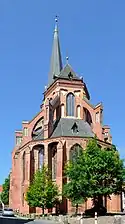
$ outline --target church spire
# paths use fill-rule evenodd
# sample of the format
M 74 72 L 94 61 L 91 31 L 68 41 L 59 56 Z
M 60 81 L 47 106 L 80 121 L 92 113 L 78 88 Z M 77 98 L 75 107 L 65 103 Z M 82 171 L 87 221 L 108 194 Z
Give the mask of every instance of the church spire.
M 56 15 L 55 22 L 54 36 L 53 41 L 52 52 L 51 59 L 50 70 L 48 80 L 49 78 L 48 82 L 49 80 L 49 85 L 53 82 L 54 78 L 54 76 L 59 75 L 59 74 L 62 69 L 62 63 L 61 54 L 59 41 L 58 30 L 58 20 Z

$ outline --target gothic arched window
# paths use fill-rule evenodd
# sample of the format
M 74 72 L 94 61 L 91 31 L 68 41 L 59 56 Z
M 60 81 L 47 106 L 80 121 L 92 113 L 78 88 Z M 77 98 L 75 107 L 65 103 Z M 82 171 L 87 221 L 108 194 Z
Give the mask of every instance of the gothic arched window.
M 41 169 L 44 163 L 44 147 L 40 148 L 38 155 L 38 165 L 39 169 Z
M 75 161 L 76 157 L 80 155 L 80 153 L 83 149 L 82 148 L 79 144 L 76 144 L 72 146 L 70 150 L 70 153 L 69 157 L 70 161 L 73 161 L 71 162 Z
M 25 155 L 26 155 L 24 151 L 23 155 L 22 160 L 23 165 L 22 163 L 23 169 L 23 182 L 24 182 L 26 177 L 25 173 L 26 169 L 26 160 Z
M 52 179 L 55 180 L 56 179 L 57 165 L 57 149 L 55 145 L 52 149 Z
M 73 94 L 74 93 L 70 93 L 67 95 L 66 102 L 66 115 L 69 116 L 74 116 L 74 110 L 75 98 Z
M 32 133 L 32 138 L 34 139 L 43 131 L 44 123 L 44 117 L 41 117 L 36 123 L 33 128 Z

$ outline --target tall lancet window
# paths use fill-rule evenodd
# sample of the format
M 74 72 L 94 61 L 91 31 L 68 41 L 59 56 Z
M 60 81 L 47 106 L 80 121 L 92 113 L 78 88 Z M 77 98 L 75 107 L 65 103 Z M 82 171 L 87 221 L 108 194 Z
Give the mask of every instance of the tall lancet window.
M 83 149 L 82 148 L 79 144 L 75 144 L 75 146 L 74 144 L 70 150 L 69 157 L 70 161 L 75 162 L 77 156 L 80 156 L 80 152 L 81 153 Z
M 74 116 L 74 110 L 75 98 L 73 94 L 74 93 L 70 93 L 67 95 L 66 102 L 66 112 L 67 116 Z
M 57 165 L 57 149 L 55 145 L 52 149 L 52 179 L 55 180 L 56 179 Z
M 44 163 L 44 147 L 43 147 L 41 148 L 40 149 L 38 155 L 38 168 L 41 169 Z

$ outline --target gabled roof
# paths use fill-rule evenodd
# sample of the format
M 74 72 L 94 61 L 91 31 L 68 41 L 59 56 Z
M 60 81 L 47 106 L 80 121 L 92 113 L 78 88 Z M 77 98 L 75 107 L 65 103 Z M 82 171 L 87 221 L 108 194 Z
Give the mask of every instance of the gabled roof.
M 54 129 L 53 134 L 52 132 L 51 138 L 56 137 L 66 136 L 69 137 L 75 136 L 78 137 L 94 137 L 94 133 L 93 133 L 91 128 L 89 124 L 83 120 L 74 118 L 61 118 L 60 120 L 56 122 L 54 126 L 55 126 Z M 78 129 L 77 133 L 76 131 L 73 132 L 74 125 L 75 126 L 77 126 L 77 131 Z
M 67 65 L 62 69 L 60 73 L 57 77 L 59 78 L 63 78 L 66 79 L 64 78 L 69 79 L 74 79 L 81 80 L 81 78 L 79 78 L 73 70 L 71 66 L 69 64 L 65 64 Z

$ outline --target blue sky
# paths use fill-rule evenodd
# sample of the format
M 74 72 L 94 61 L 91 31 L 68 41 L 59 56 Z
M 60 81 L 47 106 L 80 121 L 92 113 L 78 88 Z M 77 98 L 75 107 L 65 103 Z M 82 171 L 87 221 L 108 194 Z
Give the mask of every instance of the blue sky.
M 50 0 L 43 1 L 39 0 L 1 0 L 0 3 L 0 105 L 1 103 L 0 118 L 1 131 L 0 138 L 0 183 L 2 184 L 5 178 L 8 174 L 11 167 L 11 154 L 14 144 L 14 131 L 21 128 L 22 120 L 30 120 L 39 110 L 43 95 L 44 87 L 47 83 L 47 78 L 49 70 L 54 24 L 54 18 L 56 14 L 59 16 L 59 31 L 62 55 L 64 65 L 67 52 L 69 57 L 69 62 L 78 74 L 83 76 L 91 95 L 91 99 L 94 104 L 102 101 L 104 106 L 104 124 L 110 124 L 113 137 L 113 143 L 117 145 L 121 155 L 124 159 L 125 139 L 124 133 L 125 121 L 125 105 L 124 101 L 125 95 L 125 15 L 125 0 L 85 0 L 69 1 L 65 0 L 61 1 L 57 0 L 50 1 Z

